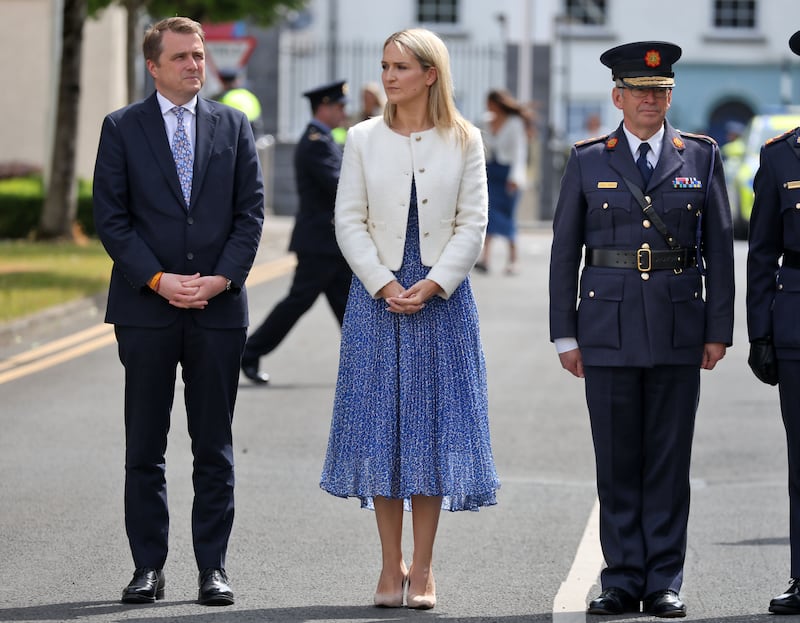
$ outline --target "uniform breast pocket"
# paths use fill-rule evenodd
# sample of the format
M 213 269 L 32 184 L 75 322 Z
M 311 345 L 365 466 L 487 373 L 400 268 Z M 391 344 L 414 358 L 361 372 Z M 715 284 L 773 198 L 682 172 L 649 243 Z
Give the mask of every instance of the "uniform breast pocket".
M 794 250 L 800 250 L 800 189 L 788 189 L 781 192 L 781 213 L 784 230 L 784 240 L 795 241 L 795 246 L 790 247 Z
M 631 243 L 630 227 L 631 223 L 631 199 L 629 194 L 619 191 L 604 190 L 600 191 L 587 193 L 586 239 L 589 246 L 625 246 Z
M 705 336 L 705 314 L 704 310 L 705 304 L 702 297 L 702 283 L 699 277 L 687 276 L 671 278 L 669 289 L 673 312 L 673 345 L 676 349 L 703 345 Z
M 776 347 L 793 348 L 800 348 L 800 322 L 798 322 L 798 310 L 800 310 L 800 270 L 787 268 L 781 268 L 776 285 L 776 292 L 773 305 L 773 339 Z
M 665 192 L 662 195 L 663 208 L 654 204 L 655 209 L 660 211 L 668 230 L 684 244 L 693 243 L 695 237 L 698 217 L 698 213 L 702 210 L 704 195 L 699 191 L 682 189 Z
M 602 347 L 619 349 L 621 345 L 620 316 L 620 307 L 623 299 L 624 275 L 611 275 L 589 270 L 582 275 L 580 290 L 580 300 L 578 310 L 578 342 L 580 347 Z

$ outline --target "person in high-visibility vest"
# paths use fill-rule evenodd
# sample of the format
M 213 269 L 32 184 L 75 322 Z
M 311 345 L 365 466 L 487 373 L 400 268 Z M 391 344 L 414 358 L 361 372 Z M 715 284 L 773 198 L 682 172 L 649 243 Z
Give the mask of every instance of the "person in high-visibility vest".
M 219 102 L 242 111 L 248 117 L 255 136 L 263 134 L 262 108 L 257 96 L 240 84 L 240 78 L 239 71 L 226 69 L 219 71 L 219 77 L 223 87 L 222 91 L 214 98 Z

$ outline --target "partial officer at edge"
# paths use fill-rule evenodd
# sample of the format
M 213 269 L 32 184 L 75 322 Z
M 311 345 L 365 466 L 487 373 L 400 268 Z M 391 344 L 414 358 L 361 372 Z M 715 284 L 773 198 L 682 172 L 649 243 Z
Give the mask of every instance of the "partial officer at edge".
M 790 587 L 770 601 L 769 611 L 776 614 L 800 614 L 800 325 L 797 320 L 800 309 L 800 194 L 800 127 L 768 141 L 761 149 L 760 164 L 754 179 L 755 200 L 750 220 L 746 302 L 748 334 L 751 346 L 748 361 L 757 378 L 771 385 L 778 385 L 781 412 L 787 438 L 790 524 Z M 800 56 L 800 30 L 789 39 L 789 48 Z
M 672 66 L 682 54 L 678 45 L 650 40 L 618 46 L 605 52 L 599 60 L 613 71 L 612 103 L 623 112 L 623 123 L 611 134 L 574 145 L 562 181 L 555 217 L 550 270 L 550 330 L 564 368 L 584 379 L 595 452 L 600 516 L 600 540 L 607 568 L 601 572 L 601 594 L 589 603 L 589 614 L 617 614 L 641 611 L 659 617 L 684 617 L 687 609 L 679 596 L 683 578 L 690 496 L 689 471 L 695 415 L 699 399 L 700 369 L 713 369 L 732 341 L 734 280 L 732 225 L 719 149 L 711 138 L 677 131 L 665 120 L 675 82 Z M 578 276 L 584 248 L 585 261 L 579 284 Z

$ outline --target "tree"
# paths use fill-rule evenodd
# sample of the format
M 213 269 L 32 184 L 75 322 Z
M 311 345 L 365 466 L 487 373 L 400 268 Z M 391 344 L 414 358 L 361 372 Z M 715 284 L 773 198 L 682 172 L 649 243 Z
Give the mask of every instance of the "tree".
M 88 17 L 115 3 L 125 7 L 127 11 L 127 35 L 128 39 L 127 80 L 129 101 L 134 99 L 136 63 L 139 59 L 138 25 L 141 13 L 145 8 L 152 16 L 184 15 L 201 22 L 222 22 L 247 19 L 263 27 L 278 21 L 288 10 L 303 8 L 307 0 L 63 0 L 63 23 L 57 97 L 56 125 L 54 133 L 50 173 L 45 201 L 36 235 L 38 239 L 73 239 L 77 207 L 75 161 L 78 114 L 80 99 L 81 63 L 84 23 Z

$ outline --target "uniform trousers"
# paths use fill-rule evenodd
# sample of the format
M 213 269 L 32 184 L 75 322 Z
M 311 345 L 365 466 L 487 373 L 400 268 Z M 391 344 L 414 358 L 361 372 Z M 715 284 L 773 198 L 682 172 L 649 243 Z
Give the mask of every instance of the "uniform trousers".
M 778 359 L 779 391 L 781 411 L 787 439 L 788 463 L 788 477 L 790 524 L 790 561 L 792 578 L 800 578 L 800 381 L 800 360 Z
M 169 519 L 165 473 L 165 458 L 176 380 L 177 365 L 181 365 L 188 430 L 191 439 L 194 497 L 191 522 L 195 557 L 199 569 L 224 568 L 226 551 L 234 515 L 234 462 L 231 427 L 239 379 L 239 363 L 246 336 L 246 328 L 210 329 L 197 325 L 194 315 L 203 311 L 182 311 L 171 325 L 155 329 L 116 325 L 115 329 L 120 359 L 125 369 L 125 522 L 135 567 L 163 568 L 167 556 Z
M 257 362 L 258 358 L 269 353 L 277 347 L 304 313 L 311 307 L 320 294 L 324 294 L 340 325 L 342 324 L 352 277 L 352 272 L 343 257 L 338 256 L 307 254 L 298 254 L 298 261 L 290 291 L 286 297 L 276 305 L 261 325 L 248 337 L 242 361 L 244 365 Z
M 679 591 L 682 582 L 690 497 L 689 473 L 695 416 L 699 398 L 699 366 L 657 366 L 650 368 L 585 366 L 585 387 L 595 452 L 597 485 L 600 508 L 600 540 L 607 567 L 601 572 L 601 588 L 618 587 L 640 600 L 654 591 L 668 589 Z

